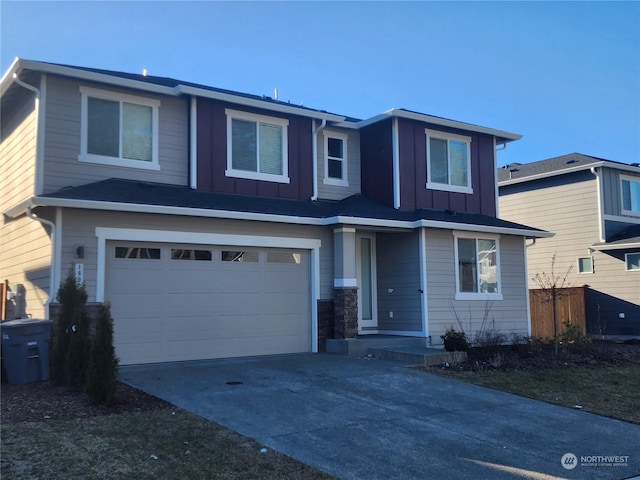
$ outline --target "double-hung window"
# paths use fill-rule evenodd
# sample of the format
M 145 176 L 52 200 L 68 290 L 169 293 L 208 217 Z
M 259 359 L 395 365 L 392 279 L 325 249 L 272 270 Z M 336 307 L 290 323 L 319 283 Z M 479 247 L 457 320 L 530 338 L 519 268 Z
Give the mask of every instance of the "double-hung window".
M 473 193 L 471 182 L 471 160 L 470 147 L 471 141 L 470 137 L 426 129 L 427 171 L 427 188 L 465 193 Z
M 227 165 L 226 176 L 283 183 L 289 183 L 287 137 L 288 120 L 243 112 L 227 109 Z
M 347 169 L 347 135 L 341 133 L 331 132 L 324 130 L 324 157 L 325 168 L 324 183 L 331 185 L 348 186 Z
M 81 100 L 81 152 L 78 158 L 80 161 L 110 165 L 158 170 L 158 113 L 160 102 L 156 100 L 80 86 Z
M 640 177 L 626 176 L 622 175 L 620 179 L 622 202 L 622 212 L 625 214 L 640 215 Z
M 495 236 L 483 236 L 479 237 L 464 233 L 455 233 L 456 287 L 456 299 L 461 300 L 488 299 L 502 299 L 501 289 L 500 270 L 499 239 Z

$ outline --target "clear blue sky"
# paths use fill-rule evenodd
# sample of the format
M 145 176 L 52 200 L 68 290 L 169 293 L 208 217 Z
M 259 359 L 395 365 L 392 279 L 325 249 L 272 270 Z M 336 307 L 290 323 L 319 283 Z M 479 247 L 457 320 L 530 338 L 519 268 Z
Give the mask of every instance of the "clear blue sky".
M 498 157 L 499 164 L 533 161 L 573 152 L 577 152 L 628 163 L 640 161 L 640 2 L 149 2 L 0 2 L 0 63 L 4 73 L 15 57 L 130 72 L 146 70 L 151 74 L 256 94 L 272 95 L 278 87 L 279 99 L 358 118 L 369 118 L 391 108 L 405 108 L 425 113 L 523 134 L 525 138 L 508 146 Z

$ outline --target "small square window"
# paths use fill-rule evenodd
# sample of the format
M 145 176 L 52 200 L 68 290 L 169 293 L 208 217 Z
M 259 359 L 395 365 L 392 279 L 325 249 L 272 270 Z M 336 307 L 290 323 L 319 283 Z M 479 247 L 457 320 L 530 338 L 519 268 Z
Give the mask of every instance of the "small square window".
M 579 258 L 578 259 L 578 273 L 582 274 L 589 273 L 593 273 L 594 269 L 593 268 L 593 257 L 581 257 Z
M 629 271 L 640 271 L 640 253 L 631 253 L 625 255 L 626 270 Z

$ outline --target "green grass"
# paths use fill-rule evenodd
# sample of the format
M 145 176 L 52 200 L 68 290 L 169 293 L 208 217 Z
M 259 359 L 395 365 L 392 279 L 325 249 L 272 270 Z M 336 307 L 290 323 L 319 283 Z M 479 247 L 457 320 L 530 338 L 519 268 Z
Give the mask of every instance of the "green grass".
M 128 413 L 71 420 L 56 420 L 26 423 L 9 423 L 2 425 L 2 445 L 1 478 L 6 479 L 86 479 L 214 479 L 331 479 L 332 477 L 270 449 L 263 453 L 262 445 L 190 413 L 177 409 L 165 409 L 154 411 Z
M 617 366 L 607 365 L 558 368 L 548 369 L 467 371 L 461 370 L 431 368 L 426 371 L 458 379 L 471 383 L 571 408 L 579 404 L 584 411 L 625 421 L 640 424 L 640 364 L 626 364 Z

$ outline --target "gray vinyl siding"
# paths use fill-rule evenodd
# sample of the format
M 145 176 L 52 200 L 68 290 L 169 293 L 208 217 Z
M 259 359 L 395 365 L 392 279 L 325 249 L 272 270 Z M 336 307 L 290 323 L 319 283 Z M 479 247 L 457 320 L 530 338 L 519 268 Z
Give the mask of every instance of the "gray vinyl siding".
M 3 212 L 21 202 L 27 199 L 33 195 L 34 187 L 36 156 L 36 142 L 35 138 L 36 118 L 34 99 L 33 94 L 28 94 L 23 96 L 12 111 L 2 111 L 0 138 L 0 208 Z
M 282 225 L 236 220 L 195 218 L 190 217 L 113 212 L 96 212 L 84 210 L 66 209 L 63 212 L 62 257 L 61 267 L 63 275 L 77 262 L 84 262 L 84 272 L 89 301 L 95 301 L 96 296 L 97 254 L 97 239 L 95 235 L 96 227 L 143 229 L 184 232 L 205 233 L 222 233 L 226 234 L 297 238 L 321 239 L 320 258 L 320 298 L 333 299 L 333 234 L 330 229 L 321 227 L 290 225 Z M 80 244 L 85 245 L 85 257 L 82 261 L 76 258 L 75 247 Z
M 574 287 L 585 285 L 610 297 L 615 297 L 636 306 L 640 305 L 640 274 L 626 271 L 624 255 L 629 250 L 621 250 L 605 252 L 589 252 L 589 247 L 600 241 L 597 184 L 594 176 L 593 180 L 551 185 L 544 188 L 526 190 L 522 185 L 516 193 L 509 193 L 509 188 L 501 187 L 500 206 L 501 218 L 519 222 L 556 233 L 554 237 L 537 239 L 535 244 L 527 247 L 529 280 L 529 287 L 533 289 L 540 288 L 534 278 L 536 274 L 550 274 L 551 260 L 555 254 L 554 274 L 563 276 L 570 269 L 565 286 Z M 614 171 L 609 170 L 603 177 L 603 202 L 611 208 L 615 202 L 619 205 L 619 181 Z M 593 256 L 594 273 L 578 274 L 577 258 Z M 615 321 L 619 312 L 609 312 L 609 322 Z M 616 193 L 610 193 L 615 188 Z
M 378 302 L 378 324 L 380 330 L 418 332 L 422 330 L 421 286 L 420 277 L 419 250 L 419 234 L 415 232 L 394 234 L 378 233 L 376 237 L 377 298 Z M 389 318 L 389 312 L 393 312 L 393 318 Z
M 329 185 L 324 183 L 325 175 L 325 160 L 324 134 L 321 130 L 317 136 L 318 155 L 317 164 L 318 196 L 320 199 L 339 200 L 361 192 L 360 151 L 360 135 L 358 131 L 354 130 L 349 130 L 327 129 L 328 132 L 335 132 L 348 135 L 347 146 L 347 174 L 348 186 Z
M 621 175 L 628 177 L 634 177 L 640 179 L 640 175 L 633 174 L 632 172 L 625 172 L 613 169 L 605 168 L 602 171 L 602 192 L 603 210 L 605 215 L 618 216 L 626 216 L 637 220 L 639 216 L 630 216 L 623 214 L 622 208 L 621 179 L 620 180 Z
M 524 242 L 523 237 L 511 236 L 499 236 L 500 260 L 500 274 L 503 300 L 455 300 L 456 288 L 454 238 L 452 231 L 431 229 L 426 231 L 426 246 L 428 333 L 433 344 L 442 344 L 441 335 L 452 326 L 458 330 L 463 329 L 472 341 L 477 332 L 481 330 L 485 319 L 484 328 L 492 328 L 509 337 L 529 335 L 529 326 L 527 298 L 527 287 L 525 269 Z M 482 234 L 478 234 L 478 238 L 482 238 Z
M 55 76 L 49 76 L 47 80 L 47 90 L 44 186 L 44 193 L 49 193 L 68 186 L 75 186 L 98 181 L 109 178 L 120 178 L 180 185 L 188 185 L 188 119 L 189 115 L 187 99 L 164 96 L 155 96 L 161 103 L 159 109 L 159 140 L 158 145 L 160 170 L 156 171 L 97 164 L 78 161 L 81 138 L 81 94 L 79 89 L 81 85 L 114 92 L 134 95 L 138 92 L 89 83 L 84 83 Z M 146 92 L 143 97 L 152 98 Z

